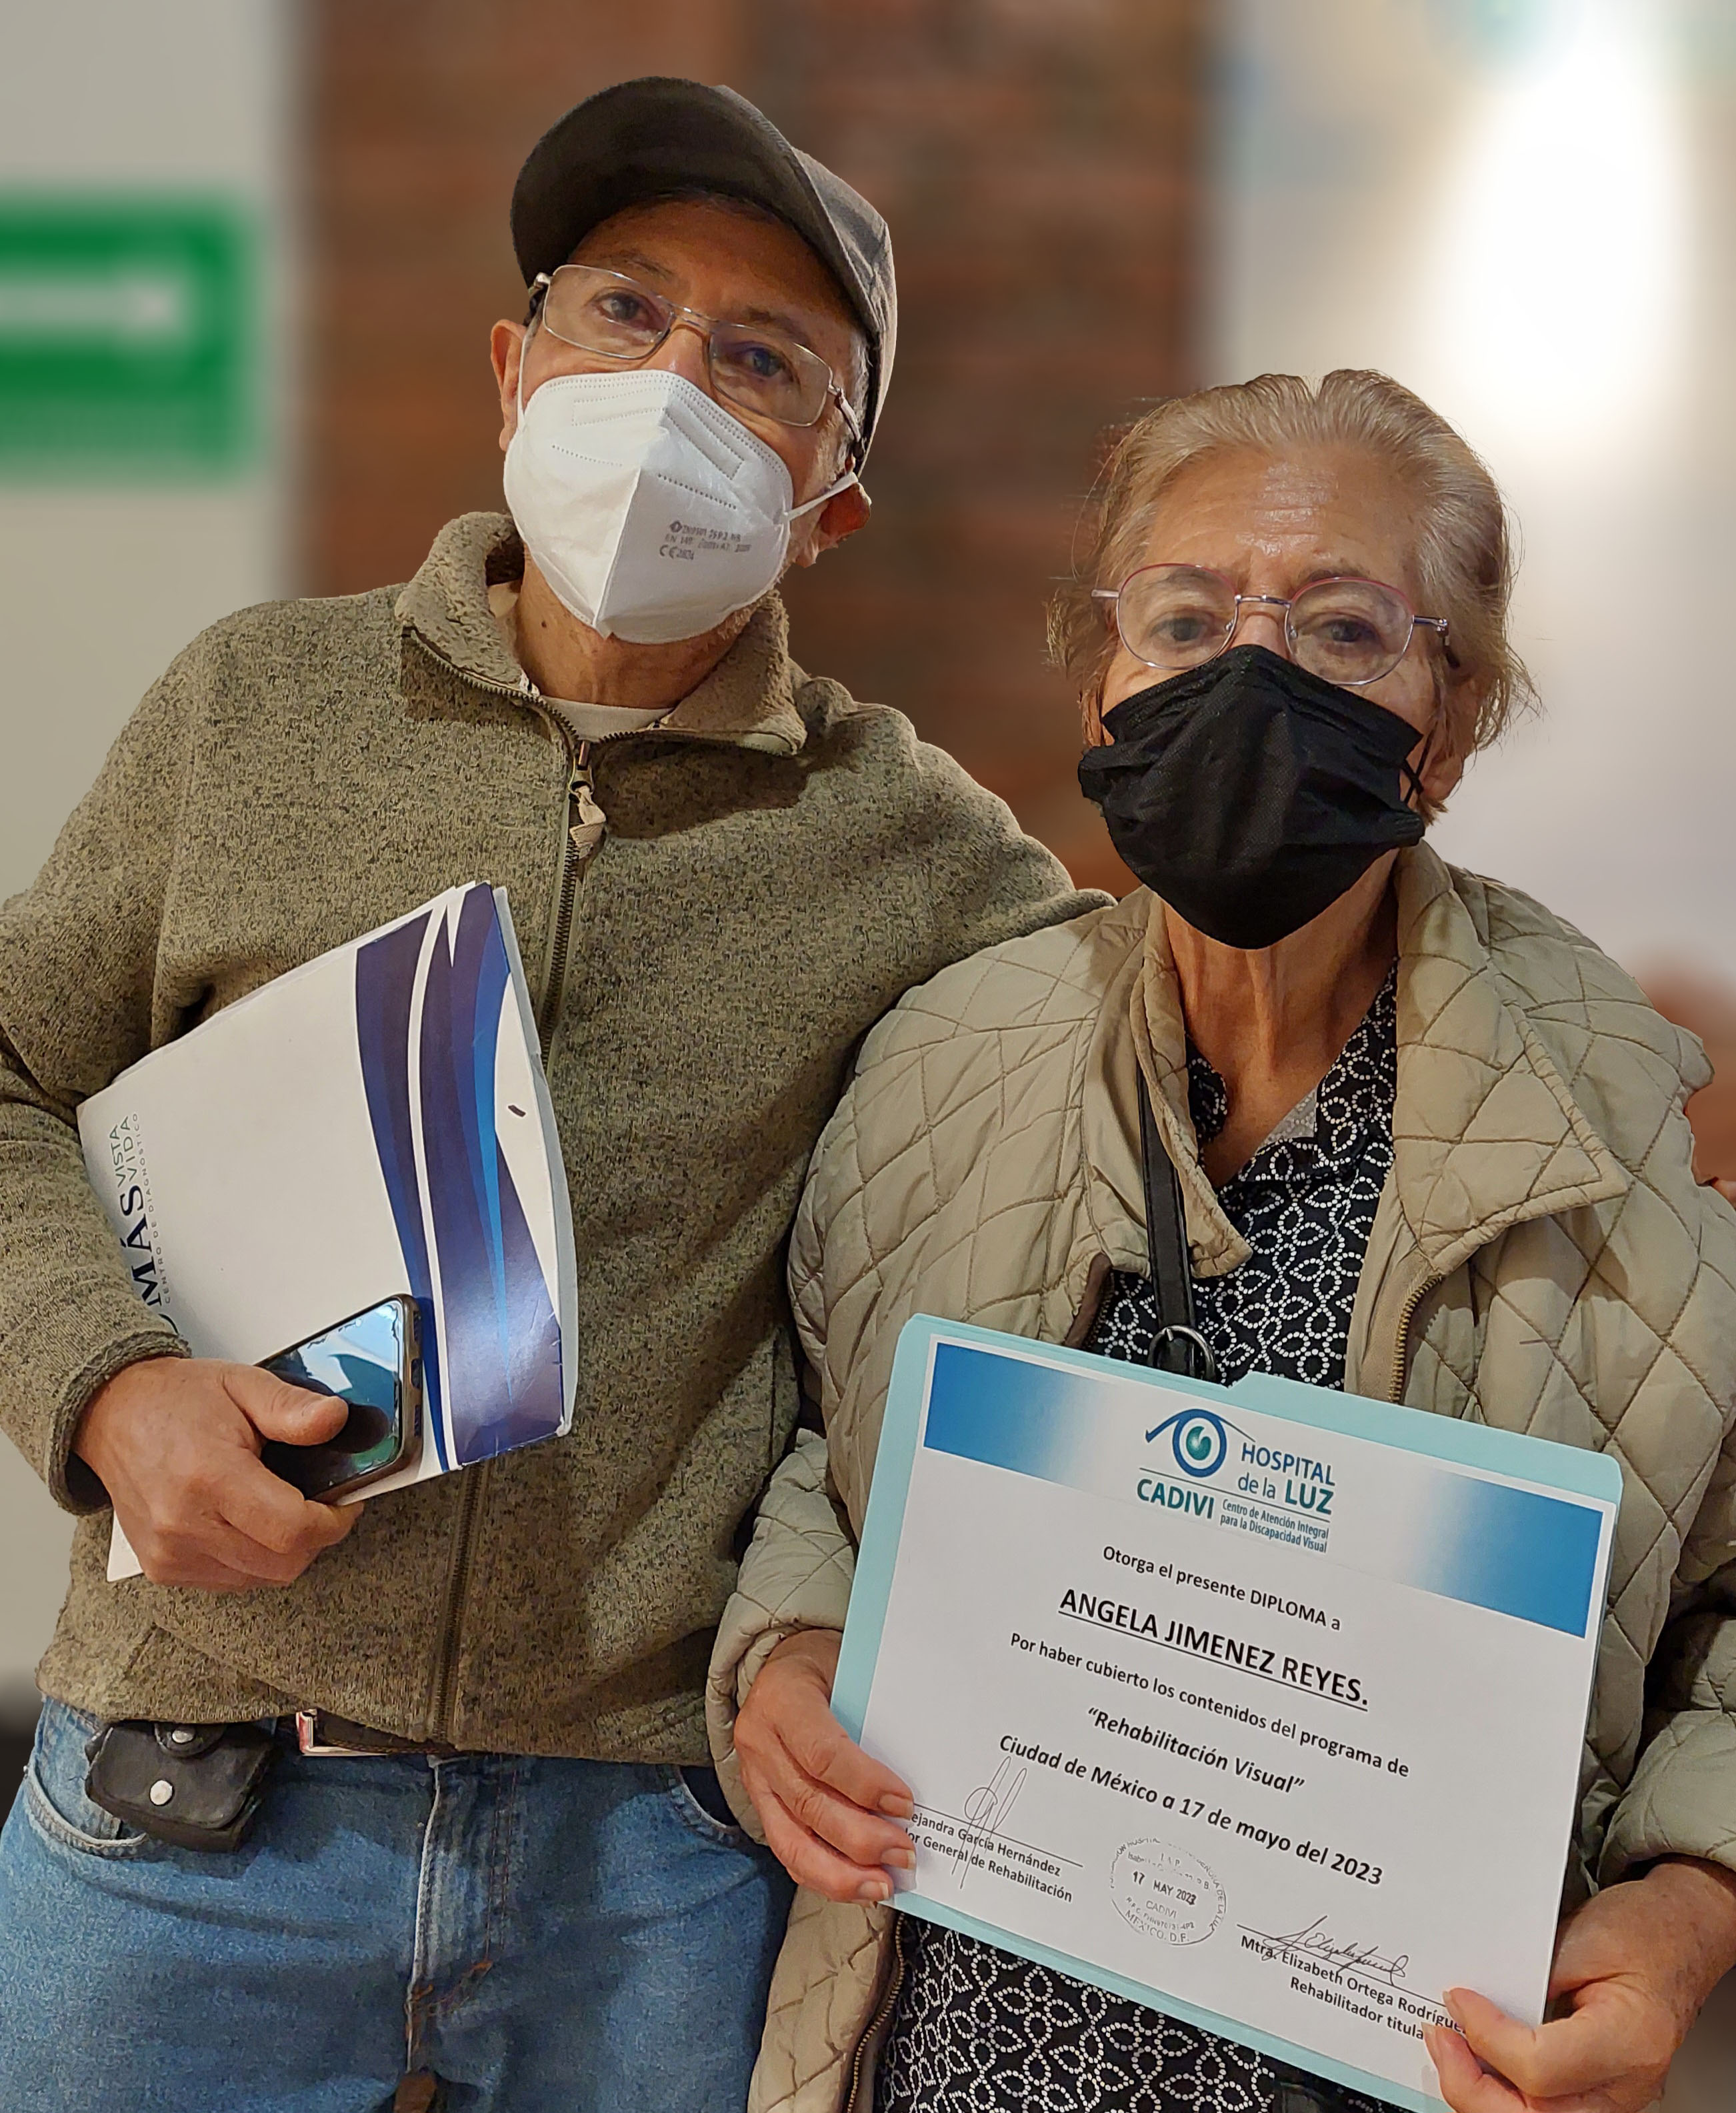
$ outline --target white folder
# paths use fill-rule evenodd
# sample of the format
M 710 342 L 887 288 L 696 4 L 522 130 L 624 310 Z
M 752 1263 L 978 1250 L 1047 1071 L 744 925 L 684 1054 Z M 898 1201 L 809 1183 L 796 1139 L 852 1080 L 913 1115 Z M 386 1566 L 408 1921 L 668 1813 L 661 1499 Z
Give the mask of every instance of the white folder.
M 80 1133 L 89 1175 L 123 1244 L 141 1299 L 171 1321 L 196 1356 L 258 1363 L 395 1294 L 415 1298 L 421 1315 L 424 1387 L 419 1456 L 357 1495 L 367 1497 L 567 1431 L 573 1413 L 576 1288 L 569 1195 L 526 983 L 504 892 L 476 884 L 453 889 L 404 917 L 279 977 L 130 1067 L 80 1108 Z M 139 1567 L 116 1523 L 108 1569 L 112 1579 L 136 1574 Z

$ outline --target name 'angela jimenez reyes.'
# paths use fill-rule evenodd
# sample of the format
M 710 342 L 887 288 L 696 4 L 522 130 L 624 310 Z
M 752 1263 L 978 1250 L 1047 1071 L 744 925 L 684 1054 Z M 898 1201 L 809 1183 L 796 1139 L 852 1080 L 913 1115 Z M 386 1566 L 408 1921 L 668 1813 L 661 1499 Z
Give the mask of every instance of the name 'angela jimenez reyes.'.
M 1360 1677 L 1305 1657 L 1181 1619 L 1163 1617 L 1112 1597 L 1069 1586 L 1062 1591 L 1057 1612 L 1065 1618 L 1114 1630 L 1162 1649 L 1236 1668 L 1258 1677 L 1360 1709 L 1368 1707 Z

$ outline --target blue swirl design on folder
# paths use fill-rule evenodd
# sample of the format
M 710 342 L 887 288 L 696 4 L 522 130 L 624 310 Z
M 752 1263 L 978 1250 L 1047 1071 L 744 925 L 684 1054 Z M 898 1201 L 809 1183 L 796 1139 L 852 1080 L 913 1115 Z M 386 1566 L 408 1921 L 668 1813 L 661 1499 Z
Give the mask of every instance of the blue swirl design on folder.
M 423 913 L 359 947 L 356 964 L 356 1000 L 358 1050 L 376 1148 L 408 1278 L 408 1288 L 421 1310 L 425 1419 L 434 1436 L 440 1467 L 449 1467 L 444 1434 L 444 1388 L 431 1271 L 416 1164 L 408 1085 L 408 1056 L 410 1022 L 417 970 L 431 913 Z
M 480 885 L 465 892 L 455 929 L 440 915 L 427 948 L 431 912 L 358 948 L 355 977 L 358 1041 L 370 1120 L 407 1271 L 423 1314 L 426 1398 L 441 1468 L 465 1465 L 558 1433 L 563 1411 L 559 1325 L 494 1125 L 494 1077 L 500 1012 L 511 971 L 492 892 Z M 409 1084 L 413 1063 L 420 1093 L 419 1137 L 427 1189 L 419 1180 Z M 412 1047 L 411 1025 L 418 965 L 429 952 L 418 1036 Z M 438 1267 L 440 1328 L 435 1327 L 435 1268 Z

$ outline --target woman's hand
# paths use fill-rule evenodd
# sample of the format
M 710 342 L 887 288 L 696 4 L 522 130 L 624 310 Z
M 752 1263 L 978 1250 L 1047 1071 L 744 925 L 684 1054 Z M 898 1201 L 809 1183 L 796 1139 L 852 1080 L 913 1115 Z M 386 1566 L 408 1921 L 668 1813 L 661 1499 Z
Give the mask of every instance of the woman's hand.
M 1704 2001 L 1736 1960 L 1736 1876 L 1719 1866 L 1693 1860 L 1665 1860 L 1638 1880 L 1618 1883 L 1596 1895 L 1563 1926 L 1550 1984 L 1550 2002 L 1565 1998 L 1570 2014 L 1535 2029 L 1520 2024 L 1471 1991 L 1449 1991 L 1445 2003 L 1465 2035 L 1433 2027 L 1424 2035 L 1447 2105 L 1461 2113 L 1640 2113 L 1660 2095 L 1671 2061 Z
M 870 1759 L 844 1732 L 831 1713 L 830 1700 L 841 1639 L 834 1631 L 805 1631 L 786 1638 L 775 1648 L 756 1677 L 736 1724 L 735 1743 L 745 1787 L 764 1828 L 768 1845 L 795 1881 L 836 1901 L 885 1901 L 893 1891 L 888 1869 L 914 1869 L 915 1853 L 900 1820 L 911 1817 L 914 1806 L 909 1788 L 887 1768 Z

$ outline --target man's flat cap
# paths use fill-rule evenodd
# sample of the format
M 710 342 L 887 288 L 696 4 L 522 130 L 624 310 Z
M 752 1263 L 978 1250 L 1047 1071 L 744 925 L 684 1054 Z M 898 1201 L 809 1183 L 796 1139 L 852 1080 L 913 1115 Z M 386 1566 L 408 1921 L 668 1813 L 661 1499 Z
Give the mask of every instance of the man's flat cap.
M 681 78 L 653 76 L 627 81 L 603 90 L 565 113 L 536 144 L 521 170 L 513 198 L 511 222 L 515 252 L 526 282 L 563 264 L 590 229 L 637 201 L 691 186 L 749 200 L 773 213 L 800 235 L 830 271 L 863 329 L 868 348 L 868 394 L 863 419 L 864 444 L 874 429 L 892 368 L 896 334 L 896 293 L 890 232 L 877 211 L 832 171 L 791 145 L 757 108 L 733 90 Z

